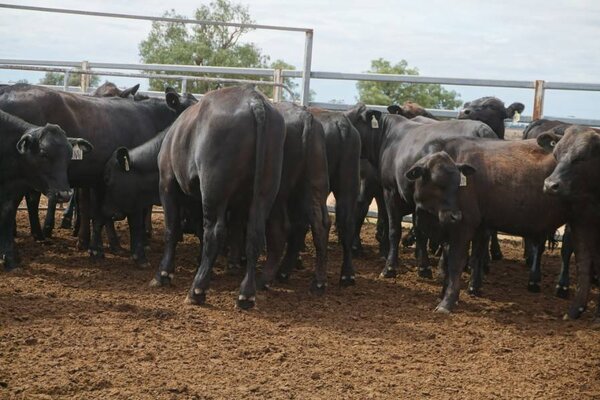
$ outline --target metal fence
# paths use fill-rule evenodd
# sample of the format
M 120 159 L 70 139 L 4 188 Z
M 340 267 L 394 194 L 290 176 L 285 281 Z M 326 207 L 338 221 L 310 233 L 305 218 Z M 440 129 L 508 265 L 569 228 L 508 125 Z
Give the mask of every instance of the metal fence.
M 301 95 L 301 104 L 332 109 L 347 109 L 350 105 L 331 103 L 309 102 L 310 84 L 312 79 L 366 81 L 418 84 L 437 84 L 457 86 L 501 87 L 506 88 L 529 89 L 533 91 L 533 111 L 531 116 L 523 116 L 521 121 L 526 122 L 544 117 L 563 120 L 570 123 L 595 126 L 600 126 L 600 120 L 593 119 L 567 118 L 544 115 L 544 95 L 547 90 L 600 91 L 600 83 L 579 83 L 544 81 L 473 79 L 363 73 L 351 73 L 316 71 L 311 71 L 312 57 L 313 29 L 304 28 L 254 24 L 246 24 L 212 21 L 111 13 L 6 4 L 0 4 L 0 8 L 5 8 L 25 11 L 46 12 L 76 15 L 178 23 L 202 25 L 216 25 L 296 32 L 305 32 L 304 61 L 302 70 L 287 70 L 255 68 L 241 68 L 210 66 L 115 63 L 68 61 L 0 59 L 1 68 L 22 68 L 26 67 L 63 68 L 66 74 L 80 72 L 91 74 L 113 76 L 132 76 L 148 78 L 164 76 L 175 77 L 181 80 L 184 92 L 188 79 L 211 80 L 207 77 L 199 78 L 185 74 L 232 75 L 246 75 L 269 80 L 259 83 L 274 86 L 274 101 L 282 100 L 282 90 L 288 90 L 283 83 L 284 78 L 302 78 Z M 452 118 L 457 116 L 457 110 L 448 110 L 428 109 L 434 116 Z M 387 105 L 367 105 L 385 112 Z M 242 82 L 243 80 L 211 78 L 216 81 Z M 139 71 L 157 74 L 152 76 L 139 74 Z M 116 71 L 138 71 L 137 75 L 130 72 L 113 72 Z M 83 91 L 89 90 L 84 84 Z M 70 90 L 74 88 L 64 88 Z

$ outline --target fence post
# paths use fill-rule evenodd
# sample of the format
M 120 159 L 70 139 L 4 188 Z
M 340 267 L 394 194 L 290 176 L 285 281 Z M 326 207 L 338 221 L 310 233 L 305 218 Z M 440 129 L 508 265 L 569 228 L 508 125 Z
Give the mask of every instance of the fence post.
M 90 75 L 85 74 L 81 74 L 80 79 L 80 83 L 81 89 L 83 93 L 87 93 L 88 89 L 90 85 Z M 81 69 L 85 71 L 89 70 L 89 62 L 87 61 L 83 61 L 81 65 Z
M 303 73 L 303 79 L 301 99 L 301 104 L 305 106 L 309 106 L 310 86 L 311 65 L 312 59 L 313 30 L 306 31 L 305 44 L 304 60 Z
M 283 88 L 280 86 L 273 86 L 273 102 L 277 103 L 282 101 L 282 92 Z M 273 82 L 280 84 L 283 84 L 283 80 L 282 69 L 278 68 L 274 70 Z
M 187 93 L 187 79 L 185 78 L 183 78 L 181 82 L 181 93 L 183 94 Z
M 534 107 L 532 116 L 532 120 L 537 120 L 543 117 L 544 97 L 545 88 L 544 90 L 545 80 L 536 80 L 534 83 Z
M 64 76 L 64 80 L 63 87 L 64 91 L 68 91 L 69 89 L 69 88 L 70 70 L 65 70 Z

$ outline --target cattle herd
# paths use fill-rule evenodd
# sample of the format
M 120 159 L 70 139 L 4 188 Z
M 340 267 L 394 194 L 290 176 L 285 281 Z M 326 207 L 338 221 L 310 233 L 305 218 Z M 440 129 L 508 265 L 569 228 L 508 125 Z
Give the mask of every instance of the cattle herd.
M 379 210 L 377 237 L 383 257 L 381 279 L 398 275 L 402 219 L 412 213 L 413 227 L 402 243 L 414 242 L 419 277 L 433 278 L 429 252 L 437 252 L 443 285 L 437 312 L 450 313 L 459 298 L 462 271 L 470 270 L 469 294 L 481 295 L 482 278 L 491 259 L 502 258 L 497 231 L 524 237 L 525 261 L 530 270 L 528 290 L 540 291 L 541 255 L 559 227 L 566 224 L 562 249 L 563 266 L 557 285 L 557 296 L 569 296 L 569 258 L 574 252 L 577 266 L 577 290 L 566 317 L 577 318 L 585 311 L 600 264 L 600 156 L 600 135 L 595 129 L 542 119 L 529 124 L 521 140 L 504 140 L 504 121 L 525 109 L 521 102 L 506 106 L 496 97 L 485 97 L 465 104 L 457 120 L 439 121 L 416 104 L 391 105 L 386 114 L 359 104 L 342 113 L 288 103 L 272 103 L 253 86 L 225 88 L 209 92 L 199 100 L 167 88 L 164 100 L 137 95 L 137 86 L 124 91 L 107 82 L 91 96 L 69 93 L 27 84 L 0 85 L 0 263 L 7 272 L 21 265 L 15 245 L 17 208 L 26 198 L 32 234 L 37 241 L 53 235 L 55 203 L 70 201 L 61 225 L 70 228 L 74 212 L 78 246 L 100 260 L 104 255 L 103 230 L 113 251 L 121 248 L 112 221 L 128 218 L 131 256 L 139 266 L 148 266 L 145 250 L 151 230 L 152 205 L 164 207 L 164 254 L 149 285 L 156 287 L 167 286 L 174 280 L 176 247 L 184 234 L 197 234 L 202 244 L 197 271 L 185 301 L 190 304 L 204 304 L 216 257 L 226 255 L 228 271 L 235 272 L 246 266 L 236 306 L 245 310 L 254 306 L 257 290 L 291 278 L 310 228 L 317 256 L 310 292 L 323 295 L 327 286 L 327 250 L 330 222 L 326 200 L 331 193 L 335 196 L 335 223 L 343 253 L 339 285 L 355 285 L 354 255 L 361 253 L 361 225 L 374 198 Z M 38 215 L 40 192 L 47 196 L 49 210 L 42 228 Z M 266 262 L 257 273 L 257 261 L 266 248 Z

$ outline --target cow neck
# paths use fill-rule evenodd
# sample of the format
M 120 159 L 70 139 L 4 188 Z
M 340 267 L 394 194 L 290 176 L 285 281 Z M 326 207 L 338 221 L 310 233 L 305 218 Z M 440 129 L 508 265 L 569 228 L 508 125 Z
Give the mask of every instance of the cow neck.
M 147 113 L 156 129 L 155 131 L 157 132 L 161 131 L 171 125 L 177 117 L 176 112 L 168 107 L 164 101 L 159 101 L 156 99 L 148 99 L 146 100 L 133 102 L 134 106 L 141 107 L 148 112 Z
M 368 156 L 369 160 L 374 167 L 379 171 L 380 160 L 389 131 L 391 125 L 388 120 L 388 115 L 382 115 L 380 120 L 380 124 L 379 128 L 373 128 L 371 136 L 369 134 L 370 141 L 369 145 Z
M 137 170 L 144 172 L 154 172 L 158 171 L 158 155 L 163 141 L 169 129 L 168 127 L 160 132 L 154 137 L 146 142 L 134 148 L 129 151 L 129 156 L 133 166 Z

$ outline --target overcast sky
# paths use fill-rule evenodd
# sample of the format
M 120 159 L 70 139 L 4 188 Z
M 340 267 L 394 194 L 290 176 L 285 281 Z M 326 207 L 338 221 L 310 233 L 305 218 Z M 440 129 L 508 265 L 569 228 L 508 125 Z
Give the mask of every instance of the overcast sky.
M 257 23 L 314 28 L 313 71 L 367 72 L 372 59 L 382 57 L 394 62 L 405 59 L 413 66 L 418 67 L 422 75 L 442 77 L 562 81 L 600 83 L 600 2 L 592 0 L 549 1 L 509 0 L 486 2 L 474 0 L 369 1 L 263 0 L 243 1 Z M 66 60 L 70 61 L 139 62 L 138 44 L 150 30 L 150 22 L 54 14 L 0 9 L 1 58 Z M 160 16 L 168 7 L 191 17 L 195 8 L 209 1 L 168 0 L 89 0 L 85 1 L 65 0 L 5 0 L 9 3 Z M 272 31 L 254 31 L 242 39 L 256 44 L 273 59 L 281 58 L 301 69 L 304 44 L 304 34 Z M 568 92 L 546 91 L 545 115 L 600 118 L 600 94 L 591 92 Z M 533 91 L 491 88 L 447 87 L 459 91 L 464 102 L 485 95 L 496 95 L 506 102 L 521 101 L 526 105 L 525 115 L 531 113 Z M 356 101 L 355 82 L 314 80 L 312 86 L 317 93 L 317 101 L 342 100 L 349 104 Z M 37 83 L 38 74 L 0 70 L 0 82 L 25 78 Z M 130 82 L 118 81 L 122 85 Z

